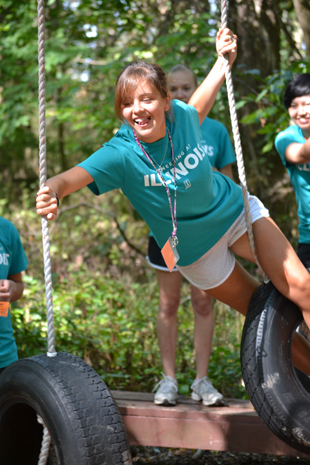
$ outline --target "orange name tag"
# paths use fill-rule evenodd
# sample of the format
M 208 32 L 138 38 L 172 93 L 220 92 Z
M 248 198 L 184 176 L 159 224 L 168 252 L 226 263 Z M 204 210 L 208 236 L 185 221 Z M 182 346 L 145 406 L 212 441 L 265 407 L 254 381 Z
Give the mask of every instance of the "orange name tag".
M 175 266 L 179 259 L 179 255 L 176 248 L 172 246 L 172 240 L 170 237 L 164 246 L 161 250 L 162 255 L 169 270 L 171 272 Z
M 0 317 L 7 317 L 8 315 L 9 306 L 9 302 L 0 301 Z

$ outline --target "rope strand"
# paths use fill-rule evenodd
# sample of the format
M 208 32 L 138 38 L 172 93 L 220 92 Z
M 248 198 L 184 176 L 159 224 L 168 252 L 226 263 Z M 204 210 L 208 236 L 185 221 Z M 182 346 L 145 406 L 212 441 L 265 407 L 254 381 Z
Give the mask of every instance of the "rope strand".
M 45 27 L 44 4 L 44 0 L 38 0 L 37 8 L 38 14 L 38 61 L 39 111 L 39 157 L 40 179 L 40 188 L 46 185 L 47 170 L 46 165 L 46 144 L 45 113 L 46 104 L 45 93 Z M 43 252 L 44 266 L 45 288 L 47 311 L 48 341 L 48 349 L 47 356 L 53 357 L 57 355 L 55 348 L 55 339 L 53 317 L 52 286 L 51 270 L 50 247 L 48 223 L 47 218 L 42 217 L 42 232 Z M 47 461 L 50 447 L 51 439 L 48 429 L 45 426 L 42 419 L 38 416 L 38 421 L 43 424 L 43 436 L 38 465 L 45 465 Z
M 44 7 L 44 0 L 38 0 L 38 53 L 39 75 L 39 157 L 40 179 L 40 189 L 46 185 L 47 168 L 46 165 L 46 142 L 45 119 L 45 110 L 46 106 L 45 91 L 45 30 Z M 50 247 L 48 223 L 47 218 L 42 217 L 42 231 L 43 251 L 46 299 L 47 309 L 48 339 L 48 356 L 54 356 L 57 354 L 55 350 L 55 339 L 53 317 L 52 286 L 51 270 Z
M 248 197 L 248 192 L 246 178 L 243 155 L 240 135 L 237 115 L 236 110 L 231 69 L 228 60 L 224 56 L 225 71 L 226 83 L 232 127 L 237 163 L 239 177 L 245 211 L 247 232 L 252 253 L 261 274 L 265 282 L 269 280 L 259 263 L 255 248 L 254 236 Z M 222 0 L 221 5 L 221 22 L 222 28 L 227 28 L 227 0 Z
M 42 424 L 44 429 L 43 430 L 43 437 L 41 445 L 41 449 L 39 457 L 38 465 L 46 465 L 49 453 L 51 438 L 48 430 L 45 426 L 41 417 L 37 415 L 37 419 L 38 423 Z

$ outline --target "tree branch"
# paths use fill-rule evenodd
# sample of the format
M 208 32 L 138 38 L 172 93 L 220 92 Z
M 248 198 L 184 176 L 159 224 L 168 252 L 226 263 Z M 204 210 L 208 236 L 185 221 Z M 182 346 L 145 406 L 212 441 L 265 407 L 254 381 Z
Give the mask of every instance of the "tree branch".
M 80 202 L 79 204 L 71 205 L 72 206 L 62 207 L 59 211 L 59 215 L 66 212 L 66 211 L 73 210 L 79 207 L 83 206 L 94 209 L 100 213 L 109 216 L 113 218 L 116 224 L 116 226 L 122 236 L 129 247 L 145 258 L 145 254 L 130 241 L 121 227 L 115 214 L 111 212 L 104 210 L 100 207 L 91 204 L 86 202 Z
M 280 12 L 276 9 L 275 11 L 275 15 L 276 15 L 281 27 L 285 34 L 289 43 L 291 46 L 302 60 L 304 58 L 297 47 L 295 42 L 290 33 L 286 25 L 282 20 Z

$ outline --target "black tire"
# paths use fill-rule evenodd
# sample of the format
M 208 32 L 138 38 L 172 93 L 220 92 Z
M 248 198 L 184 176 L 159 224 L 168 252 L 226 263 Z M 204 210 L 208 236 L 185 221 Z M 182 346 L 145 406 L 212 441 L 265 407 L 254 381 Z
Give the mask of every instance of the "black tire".
M 241 345 L 241 363 L 244 382 L 250 399 L 257 413 L 275 435 L 292 447 L 310 455 L 310 396 L 307 391 L 308 377 L 294 368 L 291 355 L 291 343 L 295 330 L 303 320 L 302 315 L 298 307 L 278 292 L 270 282 L 260 286 L 253 297 L 248 311 L 243 330 Z
M 42 418 L 50 434 L 57 465 L 130 465 L 131 461 L 128 442 L 120 413 L 106 385 L 94 370 L 81 359 L 68 353 L 59 353 L 53 358 L 43 355 L 21 360 L 9 366 L 0 376 L 0 465 L 37 465 L 42 441 L 42 427 L 37 421 L 37 414 Z

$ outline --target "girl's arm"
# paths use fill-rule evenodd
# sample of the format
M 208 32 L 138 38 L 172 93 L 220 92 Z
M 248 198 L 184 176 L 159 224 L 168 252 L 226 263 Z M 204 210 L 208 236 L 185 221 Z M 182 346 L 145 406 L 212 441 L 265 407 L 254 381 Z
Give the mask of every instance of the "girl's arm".
M 79 167 L 75 167 L 69 170 L 49 179 L 46 183 L 46 186 L 40 189 L 37 194 L 36 203 L 37 213 L 42 216 L 47 215 L 47 219 L 54 220 L 57 215 L 57 195 L 59 200 L 60 199 L 78 190 L 92 182 L 93 182 L 93 177 L 83 168 Z
M 224 29 L 220 29 L 217 34 L 216 45 L 218 54 L 218 58 L 208 75 L 203 82 L 197 89 L 189 100 L 189 104 L 195 107 L 198 113 L 199 123 L 202 124 L 202 123 L 212 107 L 217 94 L 223 83 L 225 78 L 225 64 L 222 57 L 228 53 L 229 64 L 232 65 L 237 55 L 237 36 L 232 33 L 228 28 Z
M 226 165 L 222 168 L 218 171 L 221 173 L 233 180 L 232 164 L 227 164 L 229 165 Z
M 296 164 L 302 164 L 309 163 L 310 161 L 310 138 L 306 140 L 304 144 L 300 143 L 293 143 L 288 146 L 285 151 L 285 158 L 288 162 Z

